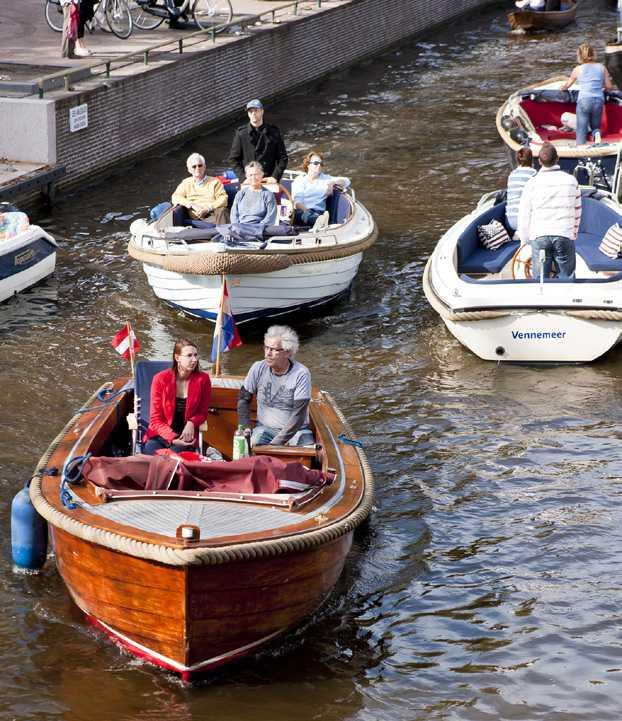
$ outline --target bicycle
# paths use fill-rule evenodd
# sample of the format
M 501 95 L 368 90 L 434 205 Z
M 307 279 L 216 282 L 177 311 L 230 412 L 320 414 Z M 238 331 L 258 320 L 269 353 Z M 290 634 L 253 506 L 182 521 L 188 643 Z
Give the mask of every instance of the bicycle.
M 179 18 L 186 18 L 191 14 L 199 28 L 205 30 L 213 29 L 220 33 L 233 17 L 233 10 L 230 0 L 184 0 L 178 8 Z M 160 26 L 164 20 L 173 20 L 178 19 L 168 9 L 165 4 L 160 3 L 159 0 L 129 0 L 130 10 L 134 24 L 139 28 L 145 30 L 151 30 Z
M 104 32 L 111 32 L 121 39 L 127 39 L 131 34 L 133 26 L 133 20 L 127 0 L 101 0 L 97 6 L 93 19 L 86 26 L 91 33 L 98 25 Z M 46 22 L 51 29 L 57 32 L 62 32 L 63 20 L 63 11 L 59 0 L 46 0 L 45 9 Z

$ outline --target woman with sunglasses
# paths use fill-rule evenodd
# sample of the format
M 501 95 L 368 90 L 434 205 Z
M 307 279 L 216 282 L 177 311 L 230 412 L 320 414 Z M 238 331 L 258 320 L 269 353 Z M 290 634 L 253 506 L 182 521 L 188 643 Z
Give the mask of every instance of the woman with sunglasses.
M 227 193 L 219 179 L 206 175 L 206 167 L 205 158 L 197 153 L 192 153 L 187 160 L 187 168 L 191 177 L 184 180 L 180 183 L 172 195 L 173 213 L 173 225 L 178 226 L 190 225 L 200 228 L 212 228 L 218 224 L 224 224 L 229 222 L 228 203 Z
M 324 157 L 320 152 L 312 151 L 305 156 L 302 168 L 305 172 L 295 178 L 292 184 L 292 196 L 295 207 L 295 214 L 294 223 L 298 225 L 311 226 L 313 230 L 318 230 L 328 226 L 328 213 L 326 209 L 326 198 L 333 194 L 333 189 L 338 186 L 345 189 L 350 186 L 350 180 L 345 177 L 335 177 L 321 171 L 324 165 Z

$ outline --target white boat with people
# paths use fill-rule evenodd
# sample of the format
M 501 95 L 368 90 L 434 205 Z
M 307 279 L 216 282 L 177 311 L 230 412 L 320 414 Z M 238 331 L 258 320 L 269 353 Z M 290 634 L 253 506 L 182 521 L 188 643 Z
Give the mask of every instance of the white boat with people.
M 622 139 L 622 93 L 615 91 L 605 93 L 600 142 L 576 145 L 576 106 L 577 90 L 560 90 L 567 78 L 563 76 L 557 76 L 516 91 L 499 107 L 496 118 L 497 130 L 511 156 L 511 165 L 515 165 L 515 154 L 521 147 L 529 146 L 536 158 L 544 142 L 551 142 L 557 150 L 560 167 L 569 172 L 574 172 L 581 184 L 594 185 L 611 191 L 619 168 L 619 155 Z
M 27 215 L 10 204 L 2 203 L 0 207 L 0 302 L 4 301 L 39 282 L 54 272 L 55 266 L 57 243 L 55 239 L 37 225 L 31 225 Z
M 376 240 L 377 228 L 372 215 L 356 197 L 354 190 L 335 187 L 327 201 L 324 222 L 308 227 L 290 226 L 294 211 L 290 188 L 298 172 L 286 171 L 278 186 L 274 186 L 280 226 L 274 227 L 274 234 L 257 242 L 224 242 L 211 231 L 171 225 L 171 216 L 168 212 L 155 221 L 140 219 L 132 222 L 128 254 L 142 263 L 149 284 L 158 298 L 189 315 L 215 322 L 218 314 L 223 275 L 227 283 L 232 311 L 238 324 L 261 318 L 270 318 L 326 305 L 346 295 L 357 273 L 363 254 Z M 225 186 L 231 202 L 236 186 Z
M 519 362 L 588 362 L 597 359 L 615 346 L 622 339 L 622 228 L 622 209 L 611 194 L 592 188 L 581 188 L 581 218 L 576 243 L 576 269 L 574 278 L 531 277 L 531 246 L 510 238 L 494 250 L 487 249 L 480 240 L 478 229 L 496 220 L 507 228 L 503 194 L 496 192 L 485 195 L 474 210 L 456 223 L 442 236 L 426 265 L 423 282 L 425 295 L 452 334 L 471 351 L 484 360 Z

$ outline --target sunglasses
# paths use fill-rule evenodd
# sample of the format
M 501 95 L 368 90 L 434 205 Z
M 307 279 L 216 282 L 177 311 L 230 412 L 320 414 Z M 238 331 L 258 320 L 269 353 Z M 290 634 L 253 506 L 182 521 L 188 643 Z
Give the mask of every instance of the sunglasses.
M 194 169 L 204 167 L 204 164 L 194 164 L 196 165 L 191 165 L 191 168 Z
M 309 165 L 319 165 L 319 166 L 323 165 L 322 161 L 309 161 Z

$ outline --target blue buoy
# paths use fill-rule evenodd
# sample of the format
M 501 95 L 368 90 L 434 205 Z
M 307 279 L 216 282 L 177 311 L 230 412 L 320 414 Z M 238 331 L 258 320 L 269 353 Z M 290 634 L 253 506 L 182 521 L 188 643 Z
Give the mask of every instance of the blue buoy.
M 39 571 L 46 561 L 48 536 L 46 521 L 37 512 L 30 499 L 28 487 L 29 483 L 16 494 L 12 502 L 11 511 L 11 531 L 12 555 L 15 565 L 20 569 L 32 571 Z

